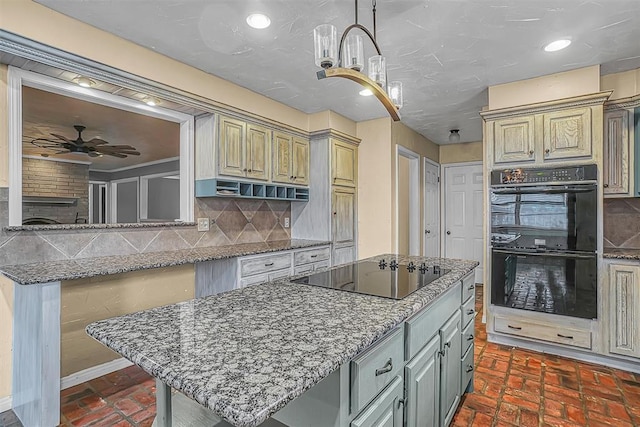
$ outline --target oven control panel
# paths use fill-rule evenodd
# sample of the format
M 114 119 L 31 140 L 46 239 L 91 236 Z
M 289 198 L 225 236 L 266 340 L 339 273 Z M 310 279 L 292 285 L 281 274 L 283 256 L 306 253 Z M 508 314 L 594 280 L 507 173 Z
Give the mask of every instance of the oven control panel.
M 593 180 L 597 179 L 597 165 L 585 165 L 581 166 L 550 168 L 520 168 L 497 170 L 491 171 L 491 185 L 512 184 L 528 184 L 560 182 L 571 182 Z

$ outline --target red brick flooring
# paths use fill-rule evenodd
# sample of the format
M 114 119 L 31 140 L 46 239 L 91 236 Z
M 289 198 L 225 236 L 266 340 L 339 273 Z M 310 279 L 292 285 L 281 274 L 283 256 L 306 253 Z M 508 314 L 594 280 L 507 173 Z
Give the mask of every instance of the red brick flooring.
M 475 392 L 464 397 L 451 425 L 456 427 L 543 426 L 565 427 L 580 426 L 610 426 L 621 427 L 640 426 L 640 375 L 535 352 L 487 343 L 485 327 L 478 318 L 476 324 L 476 361 Z M 155 381 L 137 367 L 130 367 L 61 392 L 62 426 L 151 426 L 155 413 Z M 12 421 L 11 413 L 0 414 L 0 427 L 20 425 Z M 477 313 L 482 313 L 482 287 L 476 294 Z

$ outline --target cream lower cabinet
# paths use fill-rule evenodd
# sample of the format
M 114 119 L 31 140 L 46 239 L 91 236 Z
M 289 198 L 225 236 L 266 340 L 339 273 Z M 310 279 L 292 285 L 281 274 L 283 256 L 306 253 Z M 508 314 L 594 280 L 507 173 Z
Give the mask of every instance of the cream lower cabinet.
M 608 288 L 609 314 L 609 352 L 613 354 L 640 358 L 640 263 L 628 264 L 609 263 Z
M 334 265 L 355 261 L 356 231 L 356 220 L 357 204 L 355 188 L 333 186 L 332 195 L 332 223 L 331 221 Z

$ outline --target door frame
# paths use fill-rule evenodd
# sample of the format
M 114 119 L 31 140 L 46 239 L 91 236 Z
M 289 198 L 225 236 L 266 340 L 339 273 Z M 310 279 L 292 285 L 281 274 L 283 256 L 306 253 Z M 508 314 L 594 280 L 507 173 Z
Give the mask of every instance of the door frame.
M 420 216 L 420 155 L 405 147 L 398 144 L 396 145 L 395 166 L 396 171 L 395 176 L 395 252 L 397 253 L 399 249 L 399 187 L 398 183 L 399 171 L 399 157 L 401 156 L 409 159 L 410 164 L 409 177 L 409 255 L 419 255 L 421 252 L 420 243 L 421 245 L 421 236 L 420 227 L 421 223 Z
M 446 226 L 446 191 L 440 191 L 441 199 L 440 201 L 441 205 L 440 216 L 441 214 L 440 228 L 441 256 L 446 255 L 446 243 L 445 245 L 446 238 L 443 237 L 445 232 Z M 442 164 L 440 174 L 441 188 L 446 190 L 446 170 L 451 167 L 470 166 L 479 166 L 483 167 L 483 161 L 474 161 L 470 162 L 461 162 Z M 483 206 L 483 215 L 485 215 L 484 208 Z M 484 223 L 484 217 L 483 219 L 483 225 Z M 486 269 L 486 266 L 482 267 Z
M 89 180 L 89 196 L 88 200 L 89 208 L 89 213 L 87 223 L 91 224 L 95 223 L 92 221 L 93 217 L 93 186 L 97 185 L 99 189 L 105 189 L 105 194 L 104 201 L 107 205 L 104 210 L 105 214 L 105 218 L 101 218 L 103 209 L 103 201 L 102 196 L 99 200 L 99 221 L 104 221 L 99 223 L 108 223 L 109 209 L 108 203 L 109 195 L 108 182 L 106 181 Z
M 109 219 L 112 223 L 116 224 L 118 219 L 117 212 L 117 191 L 118 184 L 121 184 L 131 182 L 136 182 L 136 212 L 137 222 L 139 223 L 141 219 L 140 210 L 140 177 L 134 177 L 126 178 L 115 180 L 110 181 L 108 188 L 110 209 Z
M 442 165 L 424 156 L 422 180 L 425 181 L 427 164 L 438 168 L 438 188 L 436 198 L 436 200 L 439 205 L 436 211 L 438 216 L 436 221 L 438 230 L 438 257 L 442 255 L 441 246 L 442 237 L 441 233 L 442 225 L 441 203 L 442 187 Z M 423 187 L 423 201 L 422 206 L 423 210 L 422 221 L 423 229 L 426 229 L 426 196 L 425 198 L 426 191 Z M 426 245 L 425 240 L 423 237 L 422 255 L 426 257 Z
M 156 118 L 176 123 L 180 125 L 180 220 L 185 221 L 193 221 L 194 209 L 194 179 L 195 161 L 194 148 L 195 122 L 193 116 L 164 108 L 149 106 L 139 101 L 92 89 L 84 88 L 72 83 L 18 68 L 9 65 L 7 76 L 8 100 L 7 104 L 9 159 L 9 225 L 22 226 L 22 101 L 22 87 L 26 86 L 61 95 Z

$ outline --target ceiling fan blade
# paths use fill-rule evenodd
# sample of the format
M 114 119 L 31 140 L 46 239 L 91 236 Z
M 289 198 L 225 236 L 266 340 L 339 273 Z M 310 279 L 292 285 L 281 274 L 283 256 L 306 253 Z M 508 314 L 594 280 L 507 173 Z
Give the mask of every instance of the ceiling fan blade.
M 107 145 L 109 146 L 101 147 L 102 148 L 117 149 L 121 149 L 136 150 L 136 148 L 129 145 Z
M 79 145 L 74 141 L 70 140 L 67 138 L 61 135 L 56 134 L 52 133 L 51 134 L 51 135 L 62 140 L 63 141 L 76 146 Z
M 30 141 L 31 144 L 41 148 L 50 149 L 58 149 L 62 148 L 64 143 L 62 142 L 54 141 L 44 138 L 37 138 Z
M 89 144 L 98 145 L 102 145 L 109 144 L 109 142 L 99 138 L 94 138 L 90 140 L 85 142 L 85 145 Z
M 111 156 L 121 158 L 126 158 L 127 156 L 123 154 L 115 153 L 103 152 L 105 153 L 100 153 L 102 154 Z

